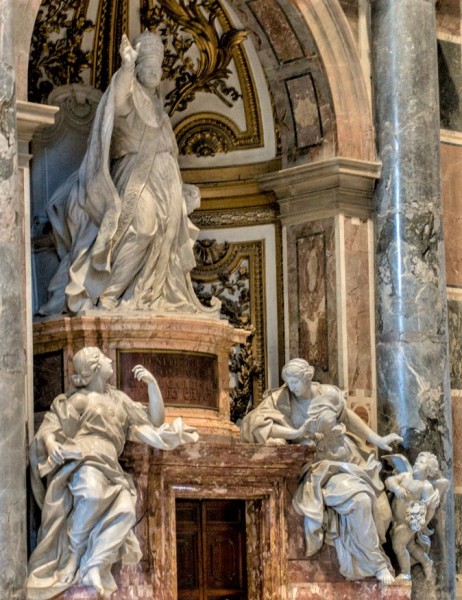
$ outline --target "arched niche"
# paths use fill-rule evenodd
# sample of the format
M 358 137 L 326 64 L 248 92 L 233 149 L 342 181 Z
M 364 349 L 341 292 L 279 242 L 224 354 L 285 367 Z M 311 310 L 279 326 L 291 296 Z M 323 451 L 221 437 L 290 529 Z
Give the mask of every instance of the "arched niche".
M 275 130 L 282 140 L 279 150 L 283 166 L 306 163 L 337 156 L 366 160 L 374 160 L 374 131 L 369 99 L 356 45 L 347 20 L 338 0 L 324 0 L 317 2 L 306 0 L 230 0 L 229 5 L 244 25 L 250 27 L 250 33 L 265 76 L 270 85 L 275 100 L 273 109 L 276 116 Z M 17 0 L 14 4 L 15 16 L 15 50 L 18 100 L 27 99 L 27 77 L 30 42 L 35 21 L 41 4 L 41 0 Z M 277 56 L 277 28 L 263 28 L 256 13 L 266 6 L 270 14 L 274 7 L 283 16 L 303 47 L 299 60 L 312 63 L 313 69 L 304 73 L 295 67 L 296 60 L 285 61 Z M 318 102 L 317 110 L 320 121 L 320 133 L 306 128 L 300 132 L 293 130 L 305 108 L 309 108 L 310 99 L 307 93 L 305 104 L 296 106 L 292 99 L 297 96 L 298 89 L 306 91 L 310 85 L 314 86 L 312 95 Z M 297 152 L 293 141 L 298 135 L 305 136 L 305 151 Z M 290 62 L 287 72 L 294 68 L 294 76 L 283 78 L 279 75 Z M 279 99 L 274 91 L 279 86 L 283 92 Z M 286 134 L 280 131 L 280 125 L 287 130 Z M 264 36 L 269 44 L 261 42 Z M 287 127 L 288 118 L 293 123 Z

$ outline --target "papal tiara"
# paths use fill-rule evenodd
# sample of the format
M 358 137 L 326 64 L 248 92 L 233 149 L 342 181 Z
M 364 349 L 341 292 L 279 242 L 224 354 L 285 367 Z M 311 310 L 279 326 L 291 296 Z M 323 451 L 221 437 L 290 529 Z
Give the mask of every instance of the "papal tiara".
M 137 45 L 140 44 L 138 52 L 137 62 L 149 57 L 155 57 L 162 60 L 164 53 L 164 46 L 161 38 L 159 34 L 151 32 L 146 28 L 145 31 L 136 37 L 133 46 L 135 49 Z

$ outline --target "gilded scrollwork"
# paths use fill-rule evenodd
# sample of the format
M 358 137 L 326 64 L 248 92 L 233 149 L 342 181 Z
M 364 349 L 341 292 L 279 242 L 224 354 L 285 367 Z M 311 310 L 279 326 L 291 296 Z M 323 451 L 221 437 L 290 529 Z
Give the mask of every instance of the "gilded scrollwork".
M 258 148 L 264 146 L 262 117 L 255 83 L 245 45 L 249 33 L 234 23 L 221 0 L 139 0 L 141 28 L 158 29 L 163 35 L 166 46 L 164 73 L 166 92 L 166 107 L 171 115 L 176 114 L 175 132 L 181 154 L 202 157 L 209 157 L 234 151 Z M 32 40 L 29 71 L 29 100 L 45 103 L 54 88 L 73 83 L 90 84 L 103 92 L 120 64 L 119 49 L 122 33 L 138 29 L 131 17 L 129 0 L 98 0 L 96 14 L 91 0 L 43 0 L 37 19 Z M 204 95 L 217 97 L 220 102 L 212 101 L 210 110 L 202 110 Z M 91 42 L 92 50 L 87 49 Z
M 246 344 L 234 348 L 230 355 L 229 366 L 230 371 L 236 378 L 236 384 L 231 391 L 231 398 L 230 417 L 233 422 L 238 422 L 253 408 L 253 382 L 262 372 L 261 364 L 255 359 L 252 340 L 255 332 L 253 329 Z
M 231 120 L 219 113 L 196 113 L 180 121 L 175 128 L 180 154 L 207 157 L 242 149 L 255 148 L 263 145 L 262 122 L 252 76 L 243 44 L 248 35 L 246 31 L 235 28 L 219 0 L 141 0 L 141 25 L 151 29 L 158 28 L 166 42 L 166 57 L 164 63 L 164 78 L 174 82 L 174 88 L 167 94 L 166 105 L 171 115 L 182 112 L 192 103 L 199 92 L 212 94 L 219 98 L 230 109 L 240 100 L 243 104 L 246 124 L 244 132 Z M 237 76 L 239 86 L 230 84 L 232 69 Z
M 229 67 L 234 51 L 247 37 L 247 32 L 230 27 L 219 34 L 216 21 L 222 8 L 217 0 L 164 0 L 149 7 L 145 6 L 141 8 L 141 23 L 148 28 L 155 28 L 170 42 L 166 46 L 164 65 L 164 77 L 175 82 L 175 87 L 166 95 L 166 106 L 171 117 L 176 111 L 184 111 L 190 102 L 194 100 L 198 92 L 213 93 L 230 108 L 241 95 L 228 81 L 231 71 Z M 197 52 L 197 61 L 193 59 L 190 50 L 193 45 Z
M 82 72 L 91 67 L 91 52 L 82 50 L 82 40 L 85 33 L 95 29 L 92 21 L 86 18 L 88 0 L 43 0 L 36 20 L 31 43 L 31 52 L 29 62 L 29 100 L 35 102 L 45 102 L 53 88 L 72 83 L 83 83 Z

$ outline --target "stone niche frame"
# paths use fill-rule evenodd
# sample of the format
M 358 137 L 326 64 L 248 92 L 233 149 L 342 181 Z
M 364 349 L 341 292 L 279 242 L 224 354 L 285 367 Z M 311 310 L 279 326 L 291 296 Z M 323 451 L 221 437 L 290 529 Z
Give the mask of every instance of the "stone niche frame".
M 261 600 L 288 600 L 289 582 L 287 511 L 292 510 L 288 484 L 295 482 L 304 463 L 312 459 L 313 450 L 300 446 L 263 446 L 239 443 L 217 443 L 205 440 L 192 445 L 179 448 L 172 452 L 153 451 L 151 456 L 147 490 L 147 530 L 149 534 L 149 550 L 152 557 L 154 573 L 153 579 L 154 597 L 158 600 L 177 600 L 176 534 L 175 499 L 188 499 L 197 500 L 226 498 L 246 501 L 247 597 Z

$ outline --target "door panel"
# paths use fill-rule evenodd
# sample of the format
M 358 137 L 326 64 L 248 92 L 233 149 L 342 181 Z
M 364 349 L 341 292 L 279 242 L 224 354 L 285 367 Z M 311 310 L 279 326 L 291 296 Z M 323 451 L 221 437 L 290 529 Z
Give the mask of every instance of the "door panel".
M 176 510 L 177 530 L 177 550 L 178 596 L 179 600 L 246 600 L 246 551 L 245 528 L 245 501 L 230 500 L 205 500 L 199 501 L 177 500 Z

